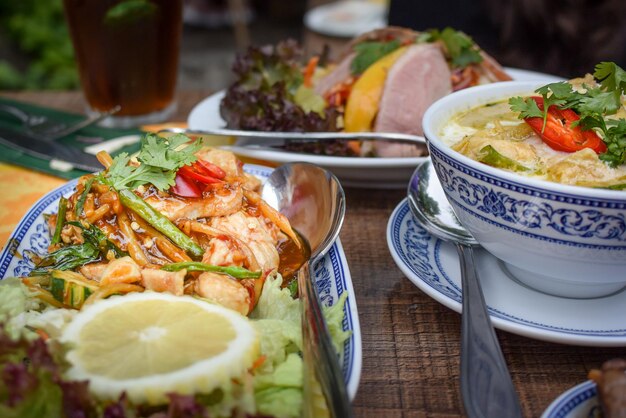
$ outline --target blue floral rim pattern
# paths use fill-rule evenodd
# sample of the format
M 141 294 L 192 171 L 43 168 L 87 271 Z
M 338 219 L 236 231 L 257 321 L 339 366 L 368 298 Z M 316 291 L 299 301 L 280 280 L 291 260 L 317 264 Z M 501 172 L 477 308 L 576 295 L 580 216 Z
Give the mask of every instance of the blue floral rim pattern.
M 596 416 L 592 412 L 599 408 L 597 401 L 587 406 L 583 405 L 588 401 L 594 400 L 597 396 L 597 388 L 595 383 L 591 381 L 587 381 L 570 389 L 557 398 L 546 410 L 543 414 L 541 418 L 571 418 L 580 417 L 589 418 Z
M 603 250 L 626 251 L 626 215 L 622 212 L 614 212 L 626 208 L 625 200 L 617 200 L 582 198 L 531 187 L 510 181 L 502 181 L 495 177 L 486 175 L 448 157 L 437 149 L 433 149 L 434 163 L 445 187 L 452 197 L 456 207 L 482 221 L 525 236 L 565 245 Z M 521 195 L 528 196 L 529 200 L 518 198 L 506 192 L 507 190 Z M 463 176 L 458 176 L 458 171 L 480 182 L 470 182 Z M 568 207 L 559 207 L 559 204 L 568 204 Z
M 462 295 L 460 287 L 456 284 L 448 274 L 447 267 L 443 265 L 441 258 L 441 251 L 442 241 L 431 236 L 414 220 L 406 199 L 398 205 L 390 219 L 388 229 L 388 237 L 390 246 L 395 255 L 404 268 L 412 273 L 413 278 L 450 302 L 456 302 L 460 307 Z M 626 328 L 612 329 L 589 329 L 560 327 L 515 316 L 489 306 L 488 310 L 491 317 L 512 328 L 517 327 L 533 333 L 546 331 L 570 338 L 583 338 L 592 337 L 613 340 L 620 345 L 626 345 Z

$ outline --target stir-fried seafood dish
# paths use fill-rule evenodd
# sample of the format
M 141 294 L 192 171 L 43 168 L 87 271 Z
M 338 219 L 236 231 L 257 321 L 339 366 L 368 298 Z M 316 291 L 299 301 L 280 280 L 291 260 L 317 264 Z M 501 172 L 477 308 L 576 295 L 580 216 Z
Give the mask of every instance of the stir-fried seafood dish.
M 46 215 L 51 238 L 48 254 L 25 254 L 36 265 L 27 277 L 0 280 L 0 366 L 7 372 L 0 376 L 0 416 L 76 416 L 77 411 L 94 417 L 265 416 L 298 417 L 302 413 L 303 381 L 301 311 L 293 274 L 311 255 L 307 244 L 296 234 L 285 217 L 267 204 L 260 195 L 261 180 L 244 172 L 242 163 L 229 151 L 207 148 L 181 134 L 165 138 L 147 133 L 137 156 L 97 154 L 105 170 L 79 178 L 74 193 L 60 199 L 57 213 Z M 337 349 L 350 334 L 342 330 L 346 292 L 324 312 Z
M 146 145 L 139 157 L 142 165 L 122 160 L 114 162 L 107 154 L 98 157 L 109 170 L 102 173 L 82 177 L 74 194 L 60 202 L 59 214 L 50 216 L 48 220 L 50 229 L 55 231 L 49 254 L 39 262 L 34 277 L 26 280 L 43 296 L 61 305 L 76 308 L 109 295 L 143 290 L 166 291 L 175 295 L 196 295 L 218 303 L 246 315 L 254 308 L 267 275 L 278 271 L 287 276 L 302 263 L 306 255 L 305 249 L 285 218 L 261 199 L 258 193 L 260 180 L 244 172 L 241 164 L 232 152 L 191 146 L 181 151 L 173 150 L 180 140 L 172 137 L 167 155 L 180 157 L 179 164 L 195 159 L 193 163 L 179 167 L 174 178 L 175 184 L 167 189 L 162 188 L 158 180 L 129 187 L 153 174 L 143 165 L 159 157 L 157 148 L 149 157 Z M 67 291 L 74 285 L 82 285 L 83 295 Z M 53 278 L 49 289 L 42 285 L 49 277 Z M 65 299 L 57 300 L 62 292 Z

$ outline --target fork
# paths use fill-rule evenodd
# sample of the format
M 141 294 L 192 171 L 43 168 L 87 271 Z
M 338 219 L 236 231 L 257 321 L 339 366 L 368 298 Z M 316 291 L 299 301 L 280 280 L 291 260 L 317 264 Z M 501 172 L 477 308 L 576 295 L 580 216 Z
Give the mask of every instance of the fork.
M 68 135 L 100 121 L 105 118 L 114 114 L 120 110 L 120 106 L 117 106 L 105 112 L 96 113 L 74 124 L 70 125 L 52 120 L 46 116 L 33 114 L 13 106 L 4 104 L 0 104 L 0 110 L 12 115 L 21 121 L 26 132 L 40 139 L 49 140 L 54 140 Z

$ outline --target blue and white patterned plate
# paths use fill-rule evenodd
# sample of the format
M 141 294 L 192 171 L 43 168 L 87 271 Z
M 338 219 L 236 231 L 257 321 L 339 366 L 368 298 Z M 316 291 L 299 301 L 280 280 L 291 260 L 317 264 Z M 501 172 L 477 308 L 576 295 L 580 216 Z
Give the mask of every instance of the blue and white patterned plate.
M 328 306 L 333 305 L 344 292 L 348 292 L 348 298 L 344 309 L 345 313 L 343 324 L 343 329 L 352 333 L 344 345 L 344 349 L 340 359 L 344 376 L 351 399 L 355 397 L 360 379 L 362 360 L 361 334 L 354 290 L 346 258 L 339 238 L 325 256 L 314 264 L 311 269 L 323 303 Z M 76 185 L 75 179 L 45 195 L 26 213 L 9 239 L 8 243 L 0 254 L 0 278 L 27 275 L 33 267 L 33 262 L 29 256 L 29 252 L 45 254 L 50 239 L 48 230 L 43 214 L 56 213 L 58 206 L 58 201 L 61 196 L 68 196 L 73 193 Z M 263 179 L 268 177 L 272 170 L 266 167 L 251 164 L 244 166 L 245 171 Z
M 590 418 L 599 417 L 599 404 L 597 396 L 597 391 L 596 384 L 591 381 L 587 381 L 568 390 L 562 394 L 551 403 L 541 416 L 541 418 Z
M 590 299 L 573 299 L 556 297 L 541 293 L 526 287 L 510 278 L 502 269 L 499 261 L 489 253 L 479 249 L 475 254 L 478 271 L 490 316 L 495 327 L 506 331 L 536 339 L 568 344 L 592 346 L 626 346 L 626 317 L 624 309 L 626 305 L 626 291 L 602 298 Z M 457 312 L 461 312 L 461 287 L 459 262 L 455 247 L 431 236 L 414 220 L 405 198 L 396 208 L 389 219 L 387 230 L 387 240 L 390 251 L 397 265 L 414 284 L 432 298 Z

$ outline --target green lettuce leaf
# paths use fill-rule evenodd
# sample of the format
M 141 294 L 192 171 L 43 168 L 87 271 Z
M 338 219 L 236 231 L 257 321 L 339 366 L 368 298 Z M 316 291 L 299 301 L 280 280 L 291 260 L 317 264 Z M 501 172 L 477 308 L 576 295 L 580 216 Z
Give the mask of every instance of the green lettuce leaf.
M 0 323 L 4 323 L 5 331 L 13 340 L 23 336 L 30 339 L 37 337 L 36 333 L 28 330 L 25 326 L 33 316 L 39 315 L 38 309 L 41 309 L 43 304 L 36 298 L 32 297 L 30 290 L 25 286 L 19 278 L 8 278 L 0 280 Z
M 346 291 L 340 297 L 336 304 L 332 306 L 323 309 L 326 322 L 336 351 L 339 353 L 343 351 L 343 345 L 352 333 L 349 331 L 344 331 L 342 326 L 344 318 L 344 309 L 348 294 Z
M 285 361 L 281 364 L 270 374 L 257 376 L 255 380 L 255 397 L 257 409 L 260 414 L 272 416 L 279 418 L 286 417 L 299 417 L 302 409 L 303 393 L 302 394 L 303 380 L 303 363 L 301 358 L 297 353 L 292 353 L 287 356 Z
M 299 324 L 301 312 L 300 302 L 292 297 L 290 291 L 282 286 L 283 279 L 279 274 L 274 277 L 268 277 L 264 285 L 260 298 L 254 311 L 250 314 L 250 318 L 255 319 L 279 319 L 287 321 L 294 321 Z
M 254 319 L 253 323 L 260 336 L 261 352 L 267 358 L 260 369 L 260 373 L 272 372 L 277 365 L 285 361 L 289 353 L 300 351 L 302 346 L 302 334 L 300 325 L 301 309 L 300 302 L 292 297 L 290 291 L 286 288 L 282 288 L 282 277 L 278 275 L 274 277 L 268 277 L 266 281 L 258 303 L 254 311 L 250 314 L 250 318 Z

